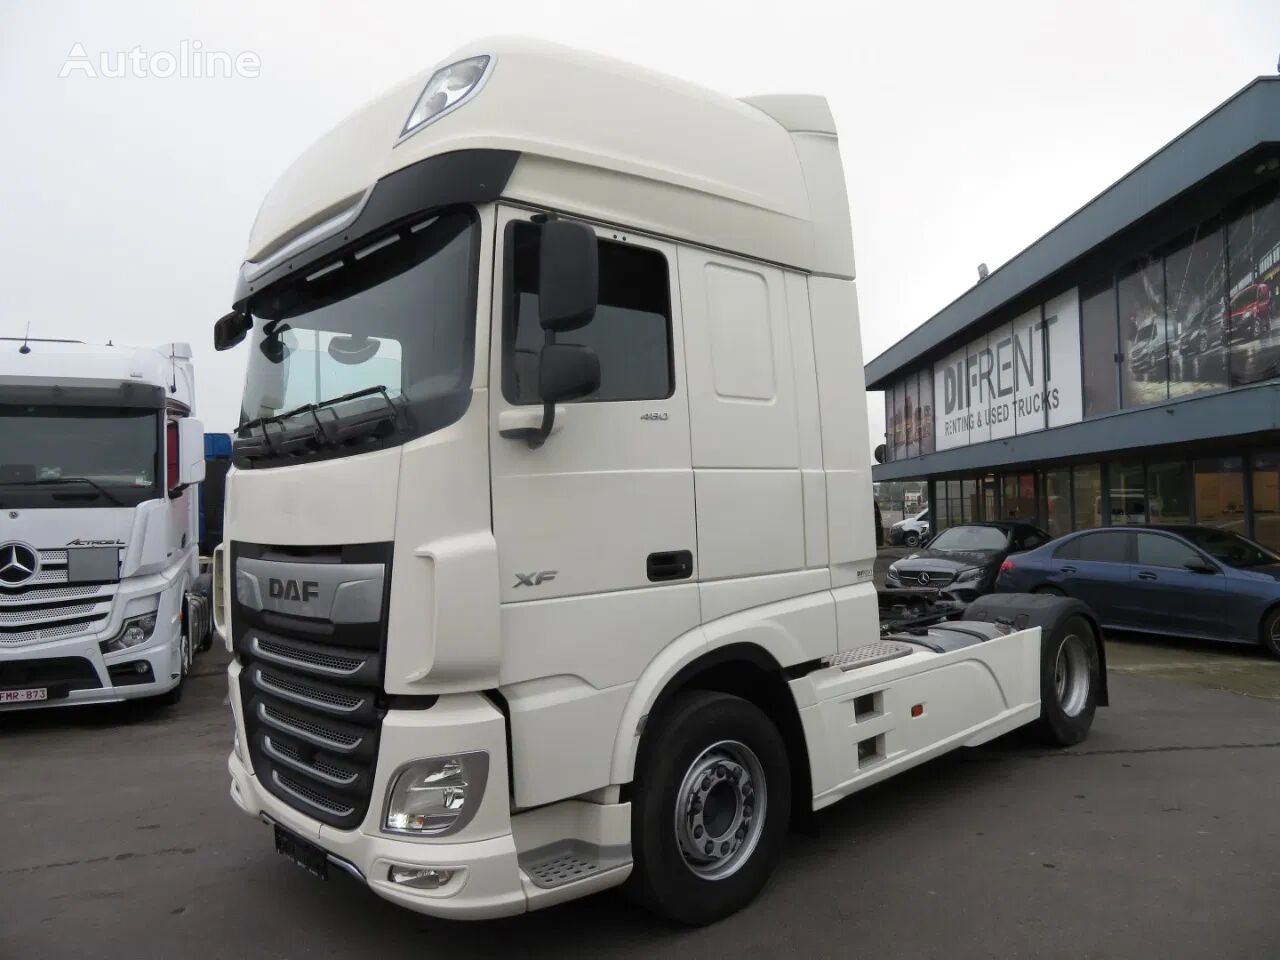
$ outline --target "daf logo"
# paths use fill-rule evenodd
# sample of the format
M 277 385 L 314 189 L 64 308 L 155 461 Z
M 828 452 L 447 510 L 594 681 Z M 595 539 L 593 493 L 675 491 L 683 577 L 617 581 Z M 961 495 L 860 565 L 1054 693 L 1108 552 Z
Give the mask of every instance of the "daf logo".
M 919 574 L 918 581 L 921 585 L 928 585 L 931 581 L 931 577 L 927 572 L 923 572 Z
M 22 585 L 35 578 L 40 568 L 39 555 L 33 548 L 25 544 L 12 542 L 0 545 L 0 586 L 13 587 Z

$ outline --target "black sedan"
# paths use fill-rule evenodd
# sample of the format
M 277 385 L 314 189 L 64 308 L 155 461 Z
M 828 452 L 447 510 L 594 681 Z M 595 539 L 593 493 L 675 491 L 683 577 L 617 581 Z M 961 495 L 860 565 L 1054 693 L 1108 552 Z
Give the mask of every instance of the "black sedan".
M 967 602 L 992 590 L 1001 565 L 1010 555 L 1033 549 L 1049 541 L 1049 535 L 1034 526 L 1017 521 L 960 524 L 946 529 L 929 542 L 925 548 L 891 564 L 886 579 L 886 588 L 932 588 L 941 590 L 945 596 Z
M 1084 601 L 1096 612 L 1104 628 L 1261 644 L 1280 658 L 1280 556 L 1261 545 L 1228 531 L 1196 526 L 1104 527 L 1071 535 L 1005 561 L 997 583 L 998 592 L 1044 592 L 1068 595 Z

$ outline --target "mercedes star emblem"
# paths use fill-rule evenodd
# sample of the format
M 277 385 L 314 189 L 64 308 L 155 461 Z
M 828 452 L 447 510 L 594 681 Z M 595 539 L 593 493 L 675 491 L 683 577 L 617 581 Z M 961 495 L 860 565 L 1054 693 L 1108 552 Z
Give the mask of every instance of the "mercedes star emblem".
M 921 585 L 926 585 L 930 583 L 931 579 L 930 575 L 926 572 L 921 572 L 918 579 Z
M 33 548 L 21 543 L 7 543 L 0 546 L 0 586 L 12 587 L 22 585 L 33 579 L 38 572 L 40 567 L 38 554 Z

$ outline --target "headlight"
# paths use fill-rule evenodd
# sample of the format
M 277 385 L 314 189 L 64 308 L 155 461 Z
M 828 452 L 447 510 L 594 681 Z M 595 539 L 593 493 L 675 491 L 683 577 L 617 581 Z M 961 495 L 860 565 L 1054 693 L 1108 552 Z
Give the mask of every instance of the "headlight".
M 481 802 L 486 784 L 489 758 L 484 751 L 417 760 L 402 767 L 395 776 L 388 791 L 383 827 L 386 832 L 430 836 L 441 836 L 459 831 L 472 819 Z
M 983 573 L 983 569 L 979 567 L 974 567 L 965 569 L 959 572 L 955 579 L 955 583 L 968 582 L 980 579 Z
M 460 105 L 466 99 L 477 91 L 488 73 L 491 60 L 490 56 L 477 56 L 441 68 L 432 75 L 416 102 L 405 124 L 400 138 L 406 137 Z
M 105 641 L 101 645 L 102 652 L 107 653 L 115 652 L 139 645 L 150 639 L 156 625 L 156 616 L 154 612 L 143 616 L 131 618 L 125 621 L 117 635 Z
M 887 571 L 887 579 L 898 580 L 899 578 L 899 572 L 895 563 L 890 565 Z

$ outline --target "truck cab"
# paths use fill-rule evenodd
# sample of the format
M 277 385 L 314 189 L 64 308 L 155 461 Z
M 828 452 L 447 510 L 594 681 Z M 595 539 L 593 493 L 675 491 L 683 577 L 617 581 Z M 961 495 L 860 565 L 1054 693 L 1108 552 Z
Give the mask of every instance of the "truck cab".
M 150 698 L 178 699 L 194 650 L 210 627 L 207 601 L 192 590 L 199 571 L 196 492 L 203 475 L 203 433 L 194 416 L 194 377 L 187 343 L 141 348 L 64 342 L 0 340 L 0 711 Z
M 944 749 L 989 738 L 1040 716 L 1040 630 L 979 627 L 981 642 L 885 643 L 879 621 L 868 441 L 850 223 L 836 132 L 826 101 L 809 95 L 733 99 L 622 63 L 542 43 L 502 38 L 469 46 L 363 108 L 309 148 L 269 193 L 254 225 L 230 313 L 216 324 L 215 344 L 249 353 L 215 585 L 215 619 L 234 656 L 228 675 L 237 735 L 229 763 L 233 801 L 274 827 L 276 848 L 318 874 L 343 869 L 384 897 L 426 914 L 476 918 L 523 912 L 620 884 L 665 915 L 705 923 L 747 903 L 776 864 L 791 809 L 815 809 Z M 1097 652 L 1080 661 L 1096 678 Z

